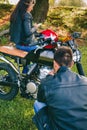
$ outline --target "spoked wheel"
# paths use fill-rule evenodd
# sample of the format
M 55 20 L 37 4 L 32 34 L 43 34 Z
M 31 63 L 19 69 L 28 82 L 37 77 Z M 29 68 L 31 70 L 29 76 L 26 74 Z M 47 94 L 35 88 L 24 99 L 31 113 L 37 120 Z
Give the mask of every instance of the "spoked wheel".
M 16 74 L 12 68 L 10 67 L 11 66 L 6 63 L 0 63 L 0 99 L 6 100 L 10 100 L 14 98 L 17 94 L 19 89 L 16 83 Z

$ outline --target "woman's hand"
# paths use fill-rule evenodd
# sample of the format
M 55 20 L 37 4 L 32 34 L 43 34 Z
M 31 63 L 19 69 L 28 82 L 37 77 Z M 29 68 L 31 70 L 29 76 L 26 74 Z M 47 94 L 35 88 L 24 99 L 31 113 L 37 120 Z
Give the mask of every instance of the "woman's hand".
M 34 25 L 34 26 L 37 30 L 39 26 L 40 28 L 41 24 L 42 23 L 37 24 L 36 22 Z

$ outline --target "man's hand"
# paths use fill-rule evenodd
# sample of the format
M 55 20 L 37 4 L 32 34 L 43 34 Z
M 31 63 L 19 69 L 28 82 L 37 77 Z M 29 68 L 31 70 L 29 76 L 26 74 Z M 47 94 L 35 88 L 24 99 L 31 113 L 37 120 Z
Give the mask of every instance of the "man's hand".
M 53 70 L 49 72 L 49 75 L 54 75 L 54 70 Z

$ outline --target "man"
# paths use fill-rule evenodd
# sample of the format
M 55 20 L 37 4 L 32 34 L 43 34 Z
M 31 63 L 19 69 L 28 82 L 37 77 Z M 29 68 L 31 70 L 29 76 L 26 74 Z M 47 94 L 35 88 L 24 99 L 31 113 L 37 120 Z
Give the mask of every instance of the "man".
M 37 98 L 38 101 L 46 104 L 47 108 L 46 113 L 47 111 L 47 120 L 49 120 L 49 124 L 48 125 L 50 126 L 49 130 L 87 130 L 87 78 L 79 75 L 73 72 L 69 69 L 72 66 L 73 62 L 73 57 L 71 49 L 68 47 L 59 47 L 57 51 L 55 52 L 54 57 L 54 69 L 52 73 L 51 71 L 51 75 L 49 75 L 44 79 L 42 81 L 40 86 L 39 87 Z M 35 105 L 35 109 L 36 111 L 38 107 L 36 107 L 36 105 L 39 106 L 37 101 L 37 103 Z M 44 115 L 41 117 L 40 117 L 42 120 Z

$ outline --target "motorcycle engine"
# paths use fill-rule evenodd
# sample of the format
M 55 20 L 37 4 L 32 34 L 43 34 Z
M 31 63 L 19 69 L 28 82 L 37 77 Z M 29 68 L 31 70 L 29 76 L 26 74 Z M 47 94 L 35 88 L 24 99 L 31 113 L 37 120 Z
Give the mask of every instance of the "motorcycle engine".
M 46 66 L 40 66 L 38 74 L 37 71 L 35 76 L 31 76 L 34 78 L 32 80 L 27 83 L 26 88 L 26 93 L 30 95 L 31 95 L 31 98 L 32 96 L 35 100 L 37 98 L 37 94 L 38 88 L 39 85 L 41 80 L 47 76 L 48 74 L 52 69 L 52 67 Z
M 37 98 L 37 87 L 35 83 L 33 82 L 29 82 L 28 84 L 27 82 L 26 89 L 26 93 L 28 94 L 35 99 Z

